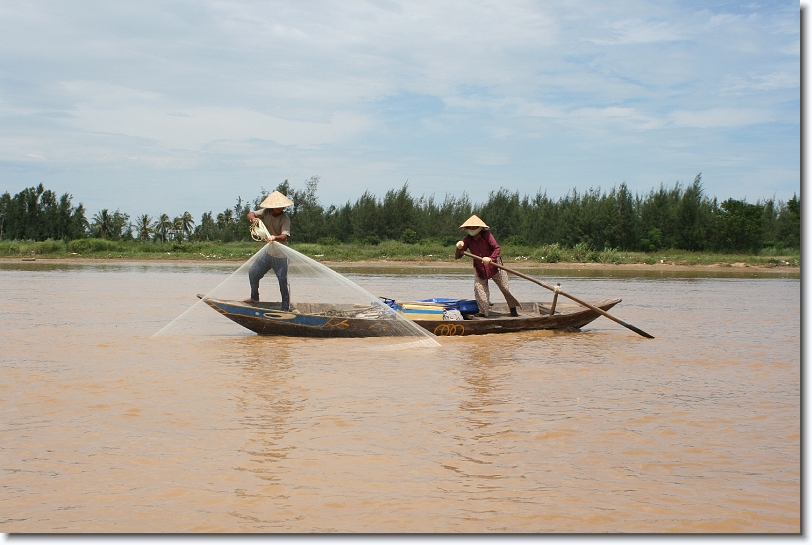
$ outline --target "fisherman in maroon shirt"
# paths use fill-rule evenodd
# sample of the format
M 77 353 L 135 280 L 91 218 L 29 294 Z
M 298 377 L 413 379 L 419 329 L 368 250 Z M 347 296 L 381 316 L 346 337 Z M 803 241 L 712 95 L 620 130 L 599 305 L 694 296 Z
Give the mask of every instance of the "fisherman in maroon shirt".
M 509 290 L 509 282 L 507 273 L 503 270 L 493 266 L 490 262 L 502 263 L 499 246 L 486 224 L 476 215 L 472 215 L 459 229 L 468 231 L 468 235 L 456 244 L 455 258 L 459 260 L 467 249 L 472 254 L 483 258 L 482 260 L 474 259 L 475 278 L 474 291 L 479 311 L 475 316 L 488 317 L 490 310 L 488 279 L 493 279 L 497 286 L 503 294 L 510 309 L 510 315 L 515 317 L 519 316 L 516 308 L 521 306 Z

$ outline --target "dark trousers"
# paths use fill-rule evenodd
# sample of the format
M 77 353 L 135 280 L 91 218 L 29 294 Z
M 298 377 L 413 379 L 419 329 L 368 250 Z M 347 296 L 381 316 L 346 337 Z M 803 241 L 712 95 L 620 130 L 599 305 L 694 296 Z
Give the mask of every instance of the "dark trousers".
M 288 258 L 271 256 L 263 251 L 252 265 L 249 271 L 249 280 L 251 288 L 251 298 L 259 301 L 259 283 L 268 271 L 273 270 L 277 277 L 281 293 L 282 305 L 282 310 L 289 310 L 290 306 L 290 290 L 287 275 L 289 262 Z

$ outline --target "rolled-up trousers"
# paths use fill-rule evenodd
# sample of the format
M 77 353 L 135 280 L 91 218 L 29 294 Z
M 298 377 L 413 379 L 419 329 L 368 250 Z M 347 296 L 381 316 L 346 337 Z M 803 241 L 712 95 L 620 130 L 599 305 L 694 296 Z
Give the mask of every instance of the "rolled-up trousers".
M 249 279 L 251 290 L 251 298 L 255 300 L 259 300 L 259 283 L 268 271 L 273 270 L 278 280 L 281 296 L 283 310 L 289 310 L 290 306 L 290 289 L 287 275 L 289 262 L 288 258 L 282 257 L 273 257 L 262 251 L 249 270 Z
M 488 279 L 481 278 L 475 273 L 475 277 L 474 292 L 478 307 L 481 314 L 488 316 L 490 309 L 490 299 Z M 509 308 L 520 306 L 519 303 L 509 291 L 509 281 L 507 272 L 500 269 L 496 275 L 491 278 L 500 290 L 505 298 Z

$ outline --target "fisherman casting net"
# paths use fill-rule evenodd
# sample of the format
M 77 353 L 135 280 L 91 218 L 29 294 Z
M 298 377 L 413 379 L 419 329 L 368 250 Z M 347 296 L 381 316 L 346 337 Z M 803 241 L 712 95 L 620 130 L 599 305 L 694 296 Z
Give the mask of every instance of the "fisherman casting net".
M 383 300 L 326 266 L 281 243 L 269 242 L 218 286 L 204 295 L 189 309 L 153 336 L 205 334 L 212 322 L 230 322 L 231 332 L 235 322 L 251 330 L 270 335 L 313 337 L 375 337 L 388 347 L 435 347 L 440 345 L 431 334 L 391 307 Z M 276 263 L 287 261 L 287 281 L 278 278 L 274 270 L 269 270 L 260 282 L 259 302 L 242 302 L 250 292 L 249 272 L 256 261 L 270 258 Z M 283 305 L 284 283 L 288 285 L 289 305 Z M 218 317 L 216 310 L 224 316 Z

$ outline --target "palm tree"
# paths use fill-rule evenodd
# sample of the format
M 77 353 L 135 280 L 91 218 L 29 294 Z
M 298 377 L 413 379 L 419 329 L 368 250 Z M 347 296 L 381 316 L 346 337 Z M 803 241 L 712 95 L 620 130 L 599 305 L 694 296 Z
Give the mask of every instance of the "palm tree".
M 121 238 L 124 233 L 126 227 L 129 222 L 129 215 L 125 213 L 121 213 L 118 209 L 112 214 L 111 229 L 111 234 L 113 239 L 117 240 Z
M 162 214 L 158 220 L 155 226 L 156 233 L 161 237 L 161 241 L 164 242 L 166 241 L 167 231 L 173 227 L 173 223 L 167 214 Z
M 81 202 L 77 207 L 71 219 L 71 225 L 69 229 L 71 238 L 82 238 L 86 236 L 89 228 L 89 223 L 86 218 L 84 205 Z
M 206 212 L 202 214 L 201 223 L 195 230 L 195 235 L 197 240 L 207 240 L 214 239 L 216 234 L 216 225 L 214 221 L 212 212 Z
M 184 235 L 189 239 L 193 231 L 193 228 L 195 223 L 191 214 L 187 210 L 180 218 L 180 228 Z
M 233 221 L 234 217 L 233 211 L 231 209 L 227 209 L 223 212 L 217 215 L 217 224 L 220 229 L 223 229 L 230 225 Z
M 136 228 L 139 234 L 138 236 L 139 240 L 148 241 L 154 232 L 154 225 L 151 217 L 147 214 L 143 214 L 136 219 Z
M 108 209 L 103 209 L 93 216 L 92 230 L 103 239 L 110 235 L 113 229 L 113 216 L 109 213 Z
M 181 242 L 183 241 L 182 220 L 181 216 L 176 216 L 172 221 L 172 239 Z

